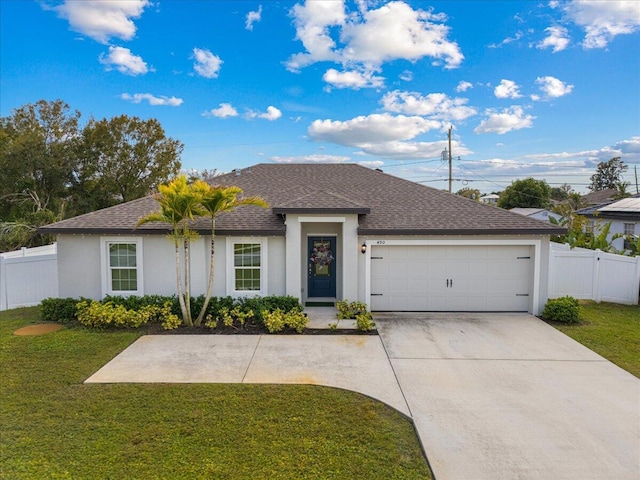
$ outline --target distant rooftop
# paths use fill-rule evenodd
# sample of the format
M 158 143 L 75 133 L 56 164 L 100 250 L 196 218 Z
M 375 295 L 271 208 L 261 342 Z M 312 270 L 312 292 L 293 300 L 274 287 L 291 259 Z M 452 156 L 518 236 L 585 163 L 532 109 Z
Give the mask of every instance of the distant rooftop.
M 625 212 L 640 213 L 640 198 L 626 198 L 604 206 L 598 209 L 599 211 L 604 212 Z

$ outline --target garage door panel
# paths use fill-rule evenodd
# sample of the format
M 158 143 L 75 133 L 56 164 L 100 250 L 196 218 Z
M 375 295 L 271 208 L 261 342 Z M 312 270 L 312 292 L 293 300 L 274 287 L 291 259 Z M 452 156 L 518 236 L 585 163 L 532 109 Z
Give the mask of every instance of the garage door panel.
M 371 262 L 371 293 L 377 293 L 382 295 L 370 297 L 372 310 L 421 311 L 528 311 L 533 263 L 532 246 L 499 246 L 493 245 L 471 246 L 372 246 L 372 257 L 380 258 Z

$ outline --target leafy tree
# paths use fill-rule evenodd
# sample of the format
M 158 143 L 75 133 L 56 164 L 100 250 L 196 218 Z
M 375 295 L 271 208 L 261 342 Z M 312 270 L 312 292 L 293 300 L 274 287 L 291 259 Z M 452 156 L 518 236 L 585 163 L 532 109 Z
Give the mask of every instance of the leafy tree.
M 611 243 L 624 235 L 618 233 L 614 234 L 609 241 L 608 237 L 611 226 L 611 222 L 606 222 L 598 221 L 590 232 L 587 228 L 588 224 L 588 219 L 582 215 L 571 214 L 559 221 L 554 218 L 550 217 L 550 222 L 554 224 L 567 227 L 567 233 L 559 236 L 552 236 L 551 240 L 560 243 L 567 243 L 572 249 L 577 247 L 595 250 L 598 249 L 605 252 L 616 253 L 618 252 Z
M 570 194 L 575 192 L 572 187 L 566 183 L 559 187 L 551 187 L 551 199 L 558 201 L 563 201 L 568 199 Z
M 609 189 L 617 189 L 618 185 L 622 182 L 622 174 L 627 170 L 628 166 L 624 164 L 620 157 L 614 157 L 608 161 L 599 163 L 595 174 L 591 176 L 591 184 L 588 188 L 593 191 L 599 191 Z
M 616 188 L 617 192 L 613 195 L 612 199 L 618 200 L 626 198 L 631 197 L 631 194 L 628 190 L 629 184 L 630 186 L 629 182 L 619 182 L 616 186 Z
M 156 119 L 143 120 L 122 115 L 117 117 L 97 121 L 92 119 L 82 131 L 82 139 L 81 160 L 76 171 L 77 184 L 76 198 L 81 204 L 82 198 L 89 199 L 89 205 L 79 205 L 79 210 L 92 210 L 128 201 L 145 196 L 158 188 L 161 183 L 178 174 L 181 164 L 179 158 L 183 149 L 183 143 L 166 137 L 163 129 Z
M 198 237 L 198 233 L 190 229 L 188 222 L 199 216 L 207 213 L 200 204 L 200 195 L 187 182 L 186 176 L 181 175 L 166 185 L 158 186 L 159 191 L 155 196 L 155 200 L 160 204 L 160 211 L 145 216 L 138 221 L 138 226 L 151 222 L 163 222 L 171 225 L 171 232 L 168 237 L 174 242 L 176 268 L 176 277 L 179 302 L 184 323 L 189 326 L 193 325 L 190 302 L 190 241 Z M 182 243 L 184 255 L 184 278 L 181 272 L 180 243 Z
M 548 207 L 551 193 L 551 187 L 543 180 L 536 180 L 532 178 L 527 178 L 522 180 L 516 180 L 508 187 L 503 191 L 498 202 L 498 207 L 508 209 L 518 207 L 545 208 Z
M 41 100 L 14 110 L 10 116 L 0 118 L 0 203 L 0 218 L 3 222 L 0 243 L 4 249 L 20 238 L 20 246 L 38 245 L 47 240 L 36 234 L 36 227 L 63 217 L 69 194 L 69 186 L 73 180 L 72 171 L 75 163 L 79 132 L 79 112 L 70 110 L 69 106 L 61 100 L 49 102 Z
M 473 200 L 480 201 L 481 193 L 478 189 L 473 189 L 469 187 L 464 187 L 456 192 L 456 195 L 462 196 Z
M 237 198 L 243 192 L 239 187 L 233 186 L 223 186 L 213 187 L 206 182 L 198 179 L 191 188 L 197 193 L 200 204 L 206 212 L 206 216 L 210 217 L 211 221 L 210 266 L 208 284 L 204 303 L 198 316 L 195 322 L 196 325 L 200 325 L 205 314 L 212 292 L 214 277 L 214 252 L 215 230 L 215 219 L 218 214 L 231 211 L 240 206 L 247 205 L 252 205 L 267 208 L 268 204 L 261 198 L 256 196 Z
M 207 169 L 199 170 L 193 169 L 188 172 L 188 183 L 193 183 L 198 180 L 202 180 L 208 182 L 212 180 L 220 173 L 215 169 Z

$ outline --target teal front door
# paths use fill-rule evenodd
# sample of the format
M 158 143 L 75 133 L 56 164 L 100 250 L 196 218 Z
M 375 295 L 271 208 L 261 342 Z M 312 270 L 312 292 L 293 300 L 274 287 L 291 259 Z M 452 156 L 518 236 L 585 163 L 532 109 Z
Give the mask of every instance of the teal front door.
M 335 256 L 336 246 L 336 237 L 308 237 L 308 297 L 321 297 L 336 298 L 336 260 Z

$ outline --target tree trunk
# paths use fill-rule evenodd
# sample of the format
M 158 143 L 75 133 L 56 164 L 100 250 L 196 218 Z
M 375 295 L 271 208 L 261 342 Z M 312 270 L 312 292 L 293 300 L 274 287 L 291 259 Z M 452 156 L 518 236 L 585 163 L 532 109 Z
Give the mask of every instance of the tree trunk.
M 214 279 L 214 264 L 215 244 L 214 246 L 215 238 L 215 217 L 212 220 L 211 236 L 210 249 L 210 267 L 208 283 L 205 299 L 204 303 L 198 316 L 194 324 L 200 326 L 206 313 L 207 308 L 210 301 Z
M 182 282 L 180 264 L 180 256 L 178 239 L 176 238 L 174 241 L 176 261 L 176 278 L 177 282 L 178 298 L 183 320 L 186 325 L 187 319 L 186 310 L 186 306 L 184 300 L 182 289 Z
M 188 326 L 193 326 L 193 322 L 191 313 L 190 296 L 190 241 L 188 237 L 185 237 L 184 242 L 184 249 L 185 271 L 185 289 L 184 296 L 185 310 L 186 316 L 185 321 Z

